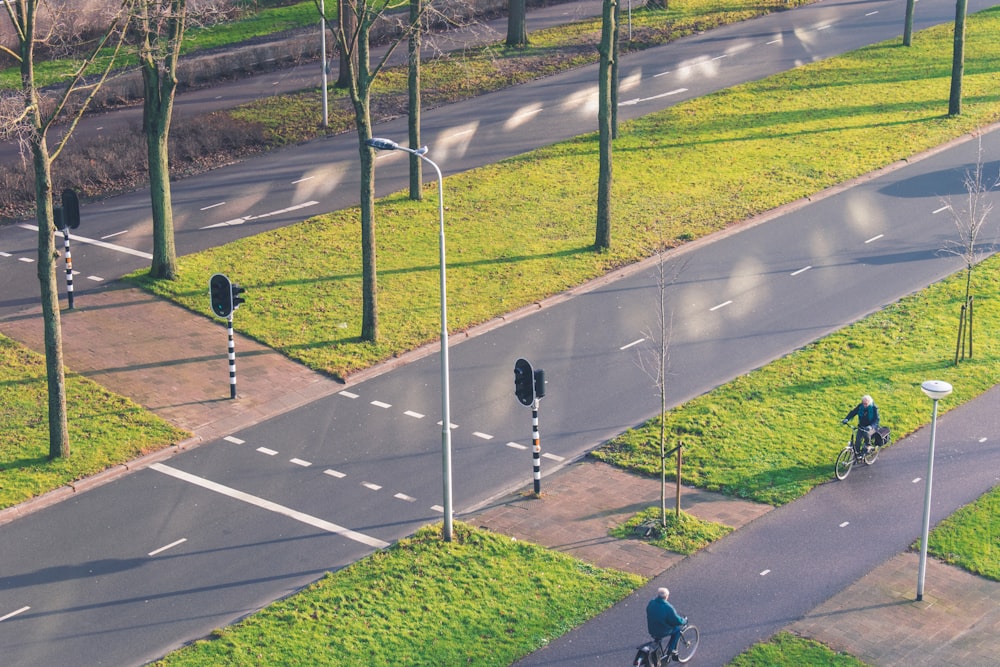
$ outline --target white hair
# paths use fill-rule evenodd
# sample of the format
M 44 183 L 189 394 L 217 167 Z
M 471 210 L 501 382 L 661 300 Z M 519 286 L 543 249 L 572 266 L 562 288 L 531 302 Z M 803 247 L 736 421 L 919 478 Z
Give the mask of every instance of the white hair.
M 862 402 L 873 403 L 873 400 L 871 396 L 866 394 L 861 398 Z
M 665 600 L 669 598 L 669 589 L 665 587 L 658 588 L 658 597 Z

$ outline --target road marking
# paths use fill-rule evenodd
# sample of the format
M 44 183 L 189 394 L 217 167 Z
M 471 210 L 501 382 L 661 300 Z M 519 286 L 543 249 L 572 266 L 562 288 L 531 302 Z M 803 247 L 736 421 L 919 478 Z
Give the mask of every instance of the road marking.
M 6 252 L 0 251 L 0 257 L 4 257 L 8 258 L 12 256 L 11 254 Z
M 101 277 L 92 275 L 87 277 L 88 280 L 95 282 L 102 282 L 105 280 Z
M 645 341 L 645 338 L 641 338 L 622 346 L 618 350 L 623 351 L 641 343 Z
M 778 44 L 782 42 L 782 38 L 778 38 L 767 42 L 766 41 L 766 45 L 769 45 Z
M 324 474 L 337 478 L 344 478 L 347 474 L 336 470 L 330 469 L 324 470 Z
M 313 464 L 310 462 L 297 458 L 290 459 L 290 463 L 303 467 L 309 467 Z
M 152 259 L 152 254 L 136 250 L 122 246 L 108 243 L 99 240 L 81 236 L 73 235 L 72 237 L 75 241 L 89 244 L 119 252 L 150 260 Z M 38 232 L 38 227 L 30 224 L 19 224 L 20 227 Z
M 281 209 L 261 214 L 244 216 L 219 223 L 202 227 L 199 229 L 210 229 L 228 226 L 234 226 L 241 225 L 248 221 L 257 220 L 290 212 L 318 204 L 320 202 L 314 201 L 306 202 Z
M 415 502 L 415 498 L 402 493 L 398 493 L 394 494 L 395 498 L 409 502 Z
M 879 11 L 877 10 L 875 11 L 869 12 L 865 14 L 866 17 L 875 15 L 879 13 Z
M 234 436 L 224 436 L 224 440 L 234 444 L 241 445 L 245 443 L 245 441 Z
M 932 214 L 936 214 L 942 212 L 951 208 L 951 207 L 950 203 L 949 205 L 945 205 L 933 211 L 932 210 Z
M 459 425 L 453 423 L 449 423 L 449 430 L 453 430 L 457 428 L 458 426 Z M 436 425 L 443 425 L 443 421 L 439 420 Z
M 308 176 L 292 181 L 291 184 L 297 184 L 311 180 L 315 178 L 315 176 Z
M 110 234 L 100 237 L 102 241 L 111 238 L 127 233 L 128 230 L 121 230 L 121 231 Z
M 278 452 L 274 450 L 264 447 L 258 447 L 255 451 L 271 456 L 275 456 Z
M 22 257 L 18 260 L 27 263 L 33 263 L 34 261 L 33 259 L 24 257 Z
M 865 244 L 867 244 L 883 238 L 884 234 L 879 234 L 865 241 Z
M 912 480 L 912 483 L 918 483 L 923 478 L 917 477 Z
M 820 31 L 830 29 L 832 26 L 828 24 L 827 25 L 823 25 L 816 28 L 816 31 Z
M 223 202 L 219 202 L 208 206 L 203 207 L 198 210 L 202 211 L 205 211 L 220 206 L 227 204 L 224 200 Z
M 711 58 L 711 61 L 717 61 L 725 58 L 729 56 L 726 53 L 722 55 Z
M 359 397 L 359 395 L 345 390 L 339 392 L 340 395 L 353 399 L 355 399 Z
M 362 486 L 363 486 L 371 490 L 376 491 L 381 490 L 382 486 L 374 483 L 368 482 L 362 482 Z
M 549 453 L 542 453 L 542 457 L 559 462 L 563 461 L 564 457 Z
M 424 418 L 425 415 L 420 413 L 408 410 L 403 413 L 406 415 L 415 418 L 420 419 Z
M 489 440 L 493 438 L 493 436 L 492 435 L 476 431 L 472 433 L 475 436 L 482 439 Z
M 637 98 L 618 103 L 622 106 L 634 105 L 643 102 L 655 100 L 685 92 L 687 92 L 688 88 L 680 88 L 653 96 L 644 98 Z
M 187 538 L 182 538 L 171 543 L 153 551 L 146 554 L 151 557 L 184 543 L 187 541 Z
M 281 505 L 182 471 L 160 463 L 153 463 L 150 468 L 162 473 L 246 503 L 287 517 L 325 531 L 340 535 L 357 542 L 380 549 L 388 547 L 389 543 Z
M 391 404 L 376 400 L 372 400 L 374 401 L 371 401 L 371 405 L 385 409 L 391 408 Z
M 441 505 L 431 505 L 431 510 L 441 513 L 443 513 L 444 509 Z
M 980 443 L 986 442 L 988 438 L 987 437 L 983 437 L 978 440 L 979 444 Z
M 517 449 L 523 450 L 527 449 L 527 447 L 518 443 L 514 442 L 507 442 L 506 446 Z
M 728 300 L 715 306 L 709 309 L 711 313 L 712 312 L 727 306 L 733 303 L 732 300 Z
M 768 575 L 771 571 L 770 569 L 766 569 L 760 572 L 760 576 L 764 576 Z
M 839 523 L 839 527 L 843 528 L 849 525 L 850 522 L 849 521 L 845 521 L 840 524 Z
M 15 611 L 0 617 L 0 622 L 7 620 L 27 611 L 32 608 L 29 606 L 25 606 Z
M 812 267 L 811 265 L 802 268 L 790 274 L 792 276 L 797 276 L 811 269 Z

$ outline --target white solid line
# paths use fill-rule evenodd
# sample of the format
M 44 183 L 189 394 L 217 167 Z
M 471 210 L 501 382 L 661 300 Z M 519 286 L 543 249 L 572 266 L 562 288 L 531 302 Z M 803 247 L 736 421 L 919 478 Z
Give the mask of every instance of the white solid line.
M 171 543 L 153 551 L 147 554 L 151 557 L 156 555 L 181 544 L 187 541 L 187 538 L 182 538 Z
M 281 209 L 261 214 L 244 216 L 219 223 L 202 227 L 199 229 L 210 229 L 228 226 L 234 226 L 243 224 L 249 221 L 261 219 L 294 211 L 320 203 L 316 201 L 309 201 Z
M 811 269 L 812 267 L 811 265 L 802 268 L 790 274 L 792 276 L 797 276 Z
M 152 254 L 113 244 L 106 243 L 102 241 L 85 237 L 75 235 L 71 237 L 78 242 L 86 243 L 104 248 L 150 260 L 152 259 Z M 38 232 L 37 226 L 26 224 L 20 224 L 19 226 L 26 229 L 32 230 Z
M 375 491 L 381 490 L 382 486 L 374 483 L 368 482 L 362 482 L 362 486 Z
M 106 235 L 101 237 L 100 236 L 101 240 L 105 240 L 111 238 L 127 233 L 128 230 L 121 230 L 121 231 L 111 234 Z
M 346 476 L 346 474 L 332 469 L 328 469 L 324 471 L 324 474 L 337 478 L 342 478 Z
M 658 78 L 658 77 L 667 75 L 671 73 L 671 71 L 665 71 L 653 75 L 653 78 Z
M 622 351 L 628 349 L 645 341 L 645 338 L 641 338 L 620 347 L 619 350 Z
M 297 180 L 292 181 L 291 184 L 296 184 L 304 182 L 311 180 L 315 178 L 314 176 L 307 176 L 309 177 L 304 177 Z
M 413 411 L 408 410 L 404 412 L 405 415 L 420 419 L 424 418 L 425 414 L 424 416 L 423 414 Z
M 234 436 L 224 436 L 224 440 L 234 444 L 241 445 L 245 443 L 245 441 Z
M 724 307 L 729 305 L 733 303 L 732 300 L 728 300 L 715 306 L 709 309 L 711 313 L 712 312 L 713 312 Z
M 0 622 L 2 622 L 20 614 L 27 611 L 32 608 L 29 606 L 25 606 L 15 611 L 0 617 Z
M 527 447 L 518 443 L 512 442 L 507 442 L 506 446 L 517 449 L 523 450 L 527 449 Z
M 722 55 L 711 58 L 711 61 L 715 61 L 723 59 L 727 57 L 728 57 L 727 53 Z
M 223 202 L 219 202 L 211 205 L 200 208 L 199 210 L 203 211 L 212 209 L 213 208 L 227 204 L 224 200 Z
M 865 241 L 866 244 L 873 242 L 882 238 L 883 238 L 884 234 L 879 234 Z
M 492 435 L 476 431 L 477 432 L 473 432 L 473 435 L 477 437 L 482 439 L 489 440 L 493 438 L 493 436 Z
M 289 462 L 302 467 L 308 467 L 312 465 L 311 462 L 306 461 L 298 458 L 291 458 Z
M 414 502 L 415 498 L 402 493 L 393 494 L 395 498 L 409 502 Z
M 932 214 L 936 214 L 950 209 L 952 207 L 949 205 L 945 205 L 933 211 L 932 210 Z
M 390 408 L 391 404 L 375 400 L 373 400 L 372 402 L 371 400 L 371 405 L 385 409 Z
M 771 45 L 779 43 L 783 40 L 779 39 L 775 39 L 767 42 L 766 41 L 766 45 Z
M 845 521 L 838 525 L 842 528 L 848 526 L 850 522 L 849 521 Z
M 340 395 L 353 399 L 355 399 L 359 397 L 359 395 L 345 390 L 339 392 Z
M 540 456 L 559 462 L 564 461 L 564 457 L 549 453 L 544 453 Z
M 277 454 L 278 452 L 274 450 L 264 447 L 259 447 L 255 450 L 265 455 L 273 456 Z
M 765 576 L 771 572 L 771 570 L 770 569 L 766 569 L 761 572 L 760 571 L 760 576 Z
M 160 463 L 154 463 L 149 467 L 162 473 L 266 510 L 280 514 L 292 519 L 332 533 L 337 534 L 360 543 L 380 549 L 388 547 L 389 543 L 292 509 L 185 472 Z

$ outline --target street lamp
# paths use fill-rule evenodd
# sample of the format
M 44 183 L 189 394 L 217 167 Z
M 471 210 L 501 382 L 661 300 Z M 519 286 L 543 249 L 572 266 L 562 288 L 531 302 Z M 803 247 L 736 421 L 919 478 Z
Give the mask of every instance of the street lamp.
M 426 156 L 428 146 L 415 149 L 402 146 L 391 140 L 383 138 L 372 138 L 365 141 L 368 146 L 377 150 L 401 150 L 411 153 L 431 165 L 437 173 L 439 202 L 440 296 L 441 380 L 443 495 L 444 515 L 443 536 L 446 541 L 452 541 L 452 479 L 449 382 L 448 341 L 446 288 L 446 264 L 443 195 L 443 180 L 441 172 L 437 164 Z
M 930 517 L 930 507 L 933 471 L 938 401 L 951 393 L 953 389 L 949 383 L 937 380 L 930 380 L 922 383 L 921 390 L 933 400 L 933 410 L 930 440 L 928 464 L 924 505 L 921 543 L 916 600 L 921 601 L 923 597 Z

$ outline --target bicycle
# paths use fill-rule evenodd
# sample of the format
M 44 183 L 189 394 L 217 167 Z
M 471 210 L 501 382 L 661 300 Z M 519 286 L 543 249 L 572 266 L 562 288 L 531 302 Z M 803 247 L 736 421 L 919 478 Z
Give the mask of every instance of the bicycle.
M 681 630 L 676 649 L 676 659 L 670 656 L 662 642 L 664 638 L 660 640 L 652 639 L 639 647 L 632 663 L 633 667 L 664 667 L 674 660 L 682 664 L 692 659 L 699 645 L 699 631 L 697 627 L 691 624 L 685 624 Z
M 853 430 L 847 444 L 838 455 L 835 464 L 835 473 L 838 480 L 845 480 L 855 465 L 870 465 L 875 463 L 882 447 L 887 446 L 891 443 L 891 435 L 889 427 L 881 427 L 873 431 L 870 437 L 870 444 L 859 452 L 853 448 L 859 427 L 852 425 L 848 425 Z

